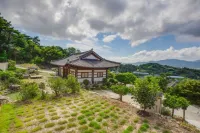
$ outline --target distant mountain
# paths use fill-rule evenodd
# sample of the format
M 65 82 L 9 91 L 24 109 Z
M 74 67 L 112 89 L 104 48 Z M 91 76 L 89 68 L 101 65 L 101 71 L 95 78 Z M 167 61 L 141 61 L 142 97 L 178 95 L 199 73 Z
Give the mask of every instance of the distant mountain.
M 184 67 L 196 69 L 200 69 L 200 60 L 194 61 L 187 61 L 175 59 L 168 59 L 164 60 L 156 61 L 145 62 L 141 62 L 133 63 L 133 65 L 140 65 L 148 63 L 157 63 L 162 65 L 166 65 L 170 66 L 183 68 Z

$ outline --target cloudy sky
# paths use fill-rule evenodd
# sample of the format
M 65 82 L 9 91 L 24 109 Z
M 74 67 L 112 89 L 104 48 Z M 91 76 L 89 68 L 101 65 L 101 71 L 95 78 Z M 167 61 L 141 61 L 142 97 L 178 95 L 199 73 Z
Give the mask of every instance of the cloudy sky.
M 15 28 L 31 36 L 39 36 L 41 40 L 41 45 L 57 45 L 64 48 L 69 47 L 75 47 L 83 51 L 93 48 L 99 54 L 106 58 L 126 63 L 145 61 L 169 59 L 194 60 L 200 60 L 200 0 L 0 0 L 0 12 L 7 20 L 11 21 Z

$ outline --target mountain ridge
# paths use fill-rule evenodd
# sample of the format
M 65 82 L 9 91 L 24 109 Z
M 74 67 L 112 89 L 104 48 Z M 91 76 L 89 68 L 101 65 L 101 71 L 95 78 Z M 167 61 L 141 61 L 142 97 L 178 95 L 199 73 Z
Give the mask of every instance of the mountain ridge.
M 200 69 L 200 60 L 193 61 L 189 61 L 174 59 L 168 59 L 164 60 L 154 61 L 145 62 L 141 62 L 131 63 L 134 65 L 140 65 L 150 63 L 157 63 L 162 65 L 166 65 L 176 67 L 182 68 L 185 67 L 195 69 Z

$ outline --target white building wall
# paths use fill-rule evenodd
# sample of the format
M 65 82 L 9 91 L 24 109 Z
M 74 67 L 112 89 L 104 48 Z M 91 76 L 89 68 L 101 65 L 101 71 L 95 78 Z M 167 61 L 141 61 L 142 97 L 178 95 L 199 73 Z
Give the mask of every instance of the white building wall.
M 86 79 L 89 80 L 90 83 L 92 83 L 92 70 L 78 70 L 77 76 L 78 82 L 82 82 Z M 89 77 L 87 78 L 81 78 L 81 72 L 88 72 L 89 73 Z
M 92 70 L 78 70 L 77 76 L 78 82 L 84 82 L 82 81 L 86 79 L 89 80 L 91 84 L 92 82 Z M 106 78 L 106 69 L 104 70 L 94 70 L 94 83 L 97 82 L 99 82 L 103 81 L 103 78 Z M 81 72 L 88 72 L 89 73 L 89 77 L 87 78 L 81 78 Z M 97 77 L 97 73 L 99 72 L 103 72 L 103 77 Z
M 99 82 L 103 81 L 104 78 L 106 78 L 106 69 L 104 70 L 94 70 L 94 84 L 95 82 Z M 103 77 L 97 77 L 97 73 L 99 72 L 103 72 Z

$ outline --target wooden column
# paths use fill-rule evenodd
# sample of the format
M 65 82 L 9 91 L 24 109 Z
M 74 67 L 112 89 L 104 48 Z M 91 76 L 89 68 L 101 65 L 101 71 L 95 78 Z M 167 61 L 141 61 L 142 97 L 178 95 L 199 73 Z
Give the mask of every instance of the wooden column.
M 78 78 L 77 73 L 78 75 L 78 71 L 76 67 L 75 70 L 75 77 Z
M 108 78 L 108 69 L 106 69 L 106 78 Z
M 94 82 L 94 69 L 92 69 L 92 85 Z
M 63 71 L 63 76 L 61 77 L 65 77 L 65 66 L 62 67 Z

